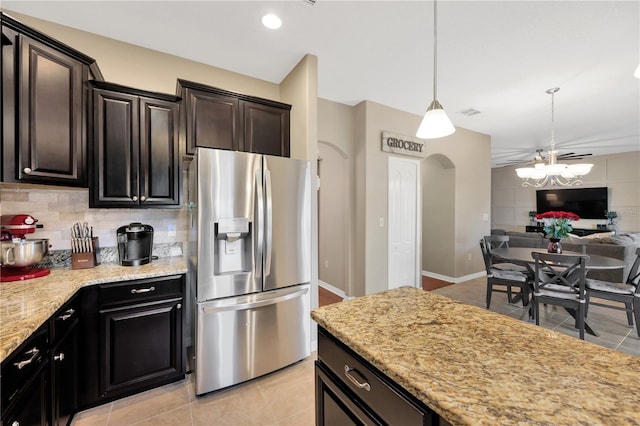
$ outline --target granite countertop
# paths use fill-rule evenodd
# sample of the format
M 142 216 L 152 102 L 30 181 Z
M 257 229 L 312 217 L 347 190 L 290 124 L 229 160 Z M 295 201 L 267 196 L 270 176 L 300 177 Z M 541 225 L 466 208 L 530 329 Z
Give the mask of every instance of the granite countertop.
M 618 352 L 499 314 L 414 288 L 405 287 L 318 308 L 311 313 L 315 321 L 412 394 L 454 425 L 479 424 L 495 425 L 538 424 L 558 425 L 577 424 L 640 424 L 640 358 Z
M 94 268 L 73 270 L 69 267 L 59 268 L 52 268 L 50 274 L 44 277 L 21 281 L 0 283 L 0 363 L 52 315 L 82 287 L 96 284 L 156 277 L 186 273 L 187 269 L 186 262 L 183 257 L 167 257 L 157 259 L 146 265 L 128 267 L 117 264 L 101 264 Z

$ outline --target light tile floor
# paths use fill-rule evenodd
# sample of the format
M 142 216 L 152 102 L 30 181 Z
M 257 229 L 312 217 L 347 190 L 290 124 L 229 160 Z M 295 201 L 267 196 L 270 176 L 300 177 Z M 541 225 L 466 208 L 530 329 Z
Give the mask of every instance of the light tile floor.
M 188 375 L 187 379 L 91 409 L 77 414 L 72 424 L 76 426 L 127 426 L 132 425 L 177 426 L 232 425 L 236 426 L 255 425 L 314 425 L 314 361 L 317 357 L 314 352 L 310 357 L 292 366 L 258 379 L 224 391 L 216 392 L 199 397 L 194 396 L 193 375 Z M 640 356 L 640 341 L 634 328 L 627 325 L 625 312 L 593 306 L 589 312 L 589 322 L 601 337 L 586 335 L 586 340 L 631 355 Z M 432 291 L 472 305 L 485 307 L 486 278 L 483 277 L 437 289 Z M 563 309 L 550 306 L 542 310 L 541 326 L 578 338 L 578 332 L 573 328 L 574 321 Z M 527 320 L 527 311 L 519 304 L 507 304 L 506 294 L 493 293 L 491 310 L 522 320 Z
M 234 425 L 311 426 L 315 424 L 314 404 L 314 363 L 316 356 L 315 351 L 311 356 L 289 367 L 263 377 L 229 389 L 211 393 L 198 397 L 194 395 L 193 375 L 189 374 L 185 380 L 157 388 L 76 414 L 72 423 L 75 426 L 190 426 Z

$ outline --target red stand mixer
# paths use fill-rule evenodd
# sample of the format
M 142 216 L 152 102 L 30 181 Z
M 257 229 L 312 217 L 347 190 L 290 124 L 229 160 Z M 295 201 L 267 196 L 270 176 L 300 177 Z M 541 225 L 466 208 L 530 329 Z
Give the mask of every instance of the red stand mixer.
M 15 215 L 0 215 L 0 282 L 18 281 L 45 276 L 49 274 L 50 270 L 46 268 L 35 268 L 34 265 L 41 261 L 48 252 L 49 244 L 49 239 L 26 239 L 25 235 L 34 232 L 36 228 L 42 228 L 42 225 L 36 225 L 38 220 L 27 214 L 19 214 Z

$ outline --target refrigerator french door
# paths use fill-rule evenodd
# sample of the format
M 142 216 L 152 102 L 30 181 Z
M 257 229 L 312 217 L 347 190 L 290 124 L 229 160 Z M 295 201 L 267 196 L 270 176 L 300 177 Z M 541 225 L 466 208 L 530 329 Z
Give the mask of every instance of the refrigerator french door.
M 201 394 L 236 384 L 273 371 L 303 359 L 310 354 L 309 310 L 310 306 L 310 227 L 310 162 L 261 155 L 203 148 L 198 148 L 189 173 L 190 200 L 193 205 L 189 261 L 195 304 L 194 322 L 196 394 Z

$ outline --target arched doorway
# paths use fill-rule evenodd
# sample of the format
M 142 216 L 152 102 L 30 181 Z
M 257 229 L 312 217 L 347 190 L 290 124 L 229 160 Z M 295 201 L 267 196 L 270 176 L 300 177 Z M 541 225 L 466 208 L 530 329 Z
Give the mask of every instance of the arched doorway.
M 449 280 L 455 275 L 455 166 L 449 158 L 441 154 L 435 154 L 426 158 L 422 165 L 422 262 L 422 268 L 423 274 L 440 279 Z

